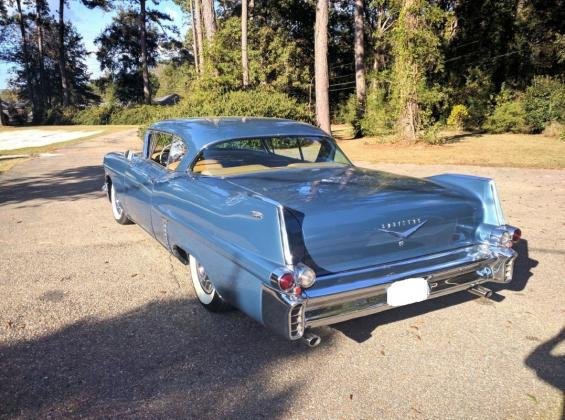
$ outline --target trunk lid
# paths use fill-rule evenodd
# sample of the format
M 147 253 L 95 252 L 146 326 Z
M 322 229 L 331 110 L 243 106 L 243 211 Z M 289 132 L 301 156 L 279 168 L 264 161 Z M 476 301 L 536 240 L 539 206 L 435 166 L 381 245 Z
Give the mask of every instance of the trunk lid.
M 475 230 L 482 219 L 482 204 L 477 200 L 424 179 L 419 179 L 354 167 L 332 166 L 264 172 L 229 178 L 231 182 L 282 204 L 292 215 L 300 227 L 290 239 L 293 255 L 316 270 L 319 275 L 372 266 L 461 247 L 473 243 Z

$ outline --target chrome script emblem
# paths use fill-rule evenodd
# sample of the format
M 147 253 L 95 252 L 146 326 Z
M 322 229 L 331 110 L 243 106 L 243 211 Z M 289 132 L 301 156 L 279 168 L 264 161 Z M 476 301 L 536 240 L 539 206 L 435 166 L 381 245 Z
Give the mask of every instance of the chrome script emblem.
M 390 223 L 382 224 L 378 230 L 389 234 L 397 238 L 402 239 L 406 239 L 414 233 L 424 225 L 428 220 L 414 219 L 409 219 L 407 220 L 402 220 Z M 408 229 L 400 230 L 400 229 L 408 226 Z

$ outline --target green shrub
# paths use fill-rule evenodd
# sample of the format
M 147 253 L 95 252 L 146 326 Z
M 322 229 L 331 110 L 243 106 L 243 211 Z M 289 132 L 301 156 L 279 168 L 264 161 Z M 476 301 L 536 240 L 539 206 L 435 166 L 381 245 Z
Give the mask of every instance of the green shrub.
M 174 118 L 181 118 L 215 116 L 257 116 L 285 118 L 309 122 L 313 122 L 313 117 L 307 106 L 297 101 L 286 94 L 269 91 L 253 90 L 255 91 L 237 91 L 220 94 L 201 91 L 197 91 L 184 98 L 179 104 L 172 106 L 141 105 L 132 107 L 122 107 L 114 105 L 105 105 L 94 107 L 78 112 L 74 118 L 74 122 L 78 124 L 111 124 L 146 125 L 157 121 Z
M 335 112 L 333 119 L 336 124 L 349 124 L 353 125 L 357 117 L 356 113 L 357 109 L 357 99 L 355 94 L 351 94 L 346 101 L 339 104 Z
M 114 104 L 103 104 L 101 105 L 87 108 L 76 113 L 73 119 L 73 123 L 77 124 L 88 125 L 104 125 L 110 123 L 110 119 L 113 113 L 120 109 L 120 107 Z
M 452 96 L 453 104 L 463 104 L 468 108 L 469 115 L 466 127 L 479 127 L 484 123 L 487 116 L 491 114 L 493 110 L 492 100 L 495 89 L 491 80 L 491 76 L 488 72 L 476 67 L 468 70 L 465 77 L 465 85 L 460 88 L 455 88 Z
M 447 120 L 447 124 L 449 127 L 453 127 L 458 129 L 462 129 L 466 127 L 469 121 L 470 115 L 468 108 L 464 105 L 458 104 L 452 107 L 450 114 Z
M 525 120 L 534 132 L 541 132 L 549 122 L 554 121 L 565 122 L 565 84 L 558 80 L 547 77 L 535 77 L 532 83 L 526 90 L 524 97 Z
M 367 96 L 365 114 L 361 121 L 361 128 L 363 133 L 370 136 L 390 135 L 394 130 L 395 122 L 395 114 L 392 109 L 392 105 L 386 101 L 384 90 L 372 88 Z
M 525 113 L 522 100 L 516 100 L 512 102 L 505 102 L 497 105 L 493 113 L 487 119 L 483 127 L 488 131 L 492 133 L 498 133 L 511 132 L 515 133 L 528 132 L 525 120 Z
M 55 106 L 48 110 L 45 119 L 44 124 L 55 125 L 68 125 L 74 123 L 74 119 L 78 111 L 77 108 L 71 107 L 59 107 Z
M 526 123 L 526 117 L 523 98 L 518 94 L 503 86 L 501 91 L 496 100 L 496 105 L 492 114 L 488 116 L 483 128 L 492 133 L 501 133 L 506 132 L 521 133 L 530 131 Z
M 438 122 L 424 130 L 422 138 L 423 141 L 431 145 L 437 145 L 445 143 L 445 138 L 441 136 L 441 131 L 446 127 L 440 122 Z

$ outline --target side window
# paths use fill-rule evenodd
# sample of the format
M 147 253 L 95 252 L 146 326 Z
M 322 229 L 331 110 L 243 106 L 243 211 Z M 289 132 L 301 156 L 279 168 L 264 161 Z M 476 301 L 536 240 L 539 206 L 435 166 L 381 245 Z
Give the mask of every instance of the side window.
M 186 144 L 178 137 L 168 133 L 155 131 L 150 133 L 149 146 L 149 151 L 148 158 L 153 161 L 165 167 L 170 170 L 175 170 L 184 156 L 187 152 Z
M 150 133 L 148 154 L 148 158 L 153 161 L 161 165 L 165 166 L 172 141 L 172 135 L 166 133 L 154 131 Z
M 168 159 L 166 164 L 166 168 L 170 170 L 176 170 L 182 159 L 186 155 L 187 151 L 187 147 L 183 140 L 173 135 L 173 139 L 168 156 Z

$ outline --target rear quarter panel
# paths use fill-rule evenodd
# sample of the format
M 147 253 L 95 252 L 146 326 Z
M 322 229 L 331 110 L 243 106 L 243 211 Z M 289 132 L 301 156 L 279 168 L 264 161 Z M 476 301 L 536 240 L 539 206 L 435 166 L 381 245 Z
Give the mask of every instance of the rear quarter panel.
M 153 224 L 166 223 L 166 232 L 168 245 L 171 250 L 178 246 L 199 260 L 205 267 L 220 295 L 229 302 L 257 320 L 261 322 L 261 293 L 262 285 L 268 283 L 270 273 L 276 268 L 284 265 L 284 255 L 281 233 L 279 209 L 277 205 L 230 184 L 226 180 L 204 177 L 191 177 L 185 174 L 176 174 L 162 184 L 155 187 L 153 198 L 154 208 Z M 186 281 L 190 281 L 187 274 Z

